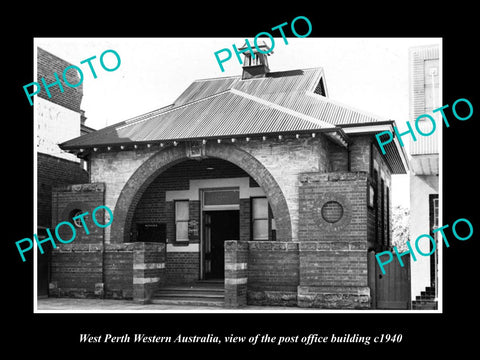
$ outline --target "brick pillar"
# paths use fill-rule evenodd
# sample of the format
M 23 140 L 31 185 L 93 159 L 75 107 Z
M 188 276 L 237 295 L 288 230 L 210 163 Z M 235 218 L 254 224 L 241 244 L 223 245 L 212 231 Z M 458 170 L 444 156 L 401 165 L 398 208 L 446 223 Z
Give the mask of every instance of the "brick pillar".
M 297 303 L 299 307 L 307 307 L 337 309 L 365 309 L 370 308 L 370 291 L 367 280 L 367 255 L 365 250 L 352 250 L 350 244 L 331 243 L 324 241 L 305 241 L 299 243 L 299 285 L 297 289 Z
M 247 271 L 248 263 L 248 243 L 234 240 L 225 241 L 225 306 L 232 308 L 246 306 L 247 302 L 247 287 L 248 275 Z
M 144 304 L 150 303 L 153 294 L 160 286 L 164 282 L 165 276 L 165 244 L 157 243 L 150 243 L 140 242 L 134 244 L 133 257 L 133 297 L 134 301 Z
M 368 203 L 367 198 L 368 174 L 360 172 L 345 172 L 325 173 L 314 172 L 301 174 L 300 178 L 301 186 L 299 190 L 300 207 L 299 234 L 299 285 L 297 289 L 298 307 L 332 308 L 339 309 L 363 309 L 370 308 L 371 295 L 368 280 Z

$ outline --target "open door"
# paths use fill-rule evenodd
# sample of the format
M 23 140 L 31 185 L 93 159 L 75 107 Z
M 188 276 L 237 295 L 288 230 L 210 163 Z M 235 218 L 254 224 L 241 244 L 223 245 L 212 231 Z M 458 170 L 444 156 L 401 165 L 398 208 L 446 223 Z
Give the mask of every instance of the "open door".
M 239 210 L 224 210 L 222 211 L 205 211 L 203 219 L 204 219 L 204 279 L 224 279 L 224 242 L 227 240 L 239 240 Z

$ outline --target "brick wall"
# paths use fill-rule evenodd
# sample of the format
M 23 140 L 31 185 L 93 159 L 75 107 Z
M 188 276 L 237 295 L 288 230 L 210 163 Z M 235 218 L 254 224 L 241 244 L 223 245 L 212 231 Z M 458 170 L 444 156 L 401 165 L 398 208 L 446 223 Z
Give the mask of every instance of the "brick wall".
M 69 87 L 63 80 L 63 76 L 62 76 L 64 69 L 72 64 L 42 49 L 37 47 L 37 82 L 42 86 L 41 91 L 36 95 L 74 111 L 80 112 L 80 107 L 83 95 L 83 83 L 76 87 Z M 64 90 L 63 94 L 57 84 L 49 88 L 52 97 L 50 99 L 44 88 L 41 78 L 44 78 L 47 85 L 54 83 L 56 80 L 53 73 L 56 72 Z M 66 73 L 66 79 L 71 84 L 77 84 L 80 80 L 78 72 L 74 69 L 69 69 Z M 79 66 L 82 59 L 79 59 L 78 63 L 73 65 Z
M 199 279 L 200 265 L 200 257 L 199 252 L 167 252 L 166 257 L 166 279 L 167 283 L 188 283 L 197 281 Z
M 368 174 L 363 172 L 349 173 L 345 171 L 335 173 L 307 173 L 301 175 L 300 204 L 299 260 L 300 264 L 298 296 L 298 306 L 310 307 L 345 308 L 369 307 L 370 303 L 368 280 L 367 247 L 367 192 Z M 335 211 L 330 213 L 333 203 Z
M 84 183 L 88 182 L 88 173 L 84 170 L 76 163 L 45 154 L 37 153 L 37 160 L 37 220 L 38 226 L 43 226 L 49 228 L 52 226 L 52 188 L 58 186 L 72 184 Z
M 187 190 L 189 187 L 189 180 L 200 179 L 249 177 L 242 169 L 228 162 L 218 159 L 206 159 L 200 162 L 195 160 L 187 160 L 169 168 L 154 180 L 143 193 L 133 215 L 132 228 L 132 239 L 136 240 L 136 234 L 135 223 L 162 222 L 167 222 L 167 238 L 173 242 L 175 232 L 172 225 L 174 220 L 174 207 L 173 202 L 165 202 L 165 191 L 178 190 Z M 199 221 L 199 201 L 190 201 L 190 218 Z M 191 237 L 189 240 L 193 242 L 198 242 L 199 236 Z M 213 167 L 214 170 L 207 170 L 208 167 Z
M 129 299 L 133 298 L 133 244 L 129 243 L 123 244 L 106 244 L 104 248 L 105 250 L 103 262 L 105 286 L 105 298 L 122 299 Z
M 372 136 L 368 135 L 357 135 L 355 136 L 351 136 L 352 142 L 349 147 L 350 155 L 350 171 L 355 172 L 361 171 L 369 173 L 371 165 L 371 152 Z
M 328 142 L 328 155 L 329 167 L 326 172 L 349 171 L 349 167 L 350 163 L 349 157 L 348 150 L 332 142 Z
M 305 173 L 300 176 L 301 185 L 299 197 L 301 215 L 299 237 L 299 241 L 335 241 L 344 239 L 366 244 L 367 216 L 366 212 L 367 204 L 367 181 L 368 177 L 366 173 L 336 172 L 338 173 Z M 337 223 L 328 223 L 322 216 L 322 206 L 333 201 L 343 206 L 343 217 Z
M 251 199 L 240 199 L 240 210 L 239 215 L 240 219 L 239 238 L 240 241 L 247 241 L 251 240 Z
M 172 243 L 175 242 L 176 238 L 175 219 L 175 210 L 174 206 L 175 206 L 173 201 L 167 201 L 169 202 L 165 202 L 165 211 L 164 218 L 166 222 L 166 239 L 168 243 Z
M 72 243 L 62 245 L 62 247 L 52 252 L 51 270 L 52 274 L 49 295 L 57 297 L 96 298 L 123 299 L 133 299 L 143 302 L 148 302 L 155 288 L 165 283 L 164 268 L 164 259 L 165 251 L 164 244 L 140 243 L 108 244 L 79 244 Z
M 100 152 L 92 154 L 90 160 L 90 182 L 101 182 L 105 183 L 105 205 L 114 210 L 116 206 L 123 207 L 127 213 L 129 209 L 129 204 L 118 204 L 120 195 L 129 179 L 135 172 L 153 153 L 151 149 L 143 148 L 138 150 L 115 152 Z M 124 239 L 123 234 L 123 225 L 121 228 L 122 234 L 117 233 L 111 234 L 111 229 L 116 224 L 112 224 L 112 227 L 105 228 L 105 243 L 118 243 L 130 241 L 130 227 L 128 230 L 128 239 Z M 141 177 L 144 184 L 148 187 L 148 174 Z M 120 218 L 119 214 L 113 213 L 116 219 Z M 136 200 L 140 200 L 141 192 L 138 197 Z
M 103 228 L 96 226 L 91 217 L 93 210 L 104 202 L 104 184 L 73 184 L 53 188 L 52 195 L 52 224 L 51 231 L 57 247 L 51 251 L 51 278 L 50 295 L 59 296 L 92 297 L 103 293 Z M 67 221 L 72 223 L 72 214 L 77 210 L 90 213 L 83 218 L 89 231 L 88 235 L 83 226 L 75 227 L 76 231 L 74 240 L 66 245 L 56 239 L 54 228 L 61 222 Z M 58 227 L 59 236 L 63 239 L 68 241 L 72 236 L 72 230 L 67 226 Z M 103 210 L 96 213 L 96 218 L 99 223 L 105 223 Z
M 254 305 L 293 306 L 297 305 L 297 287 L 299 283 L 299 264 L 298 243 L 294 242 L 264 241 L 258 242 L 248 242 L 248 303 Z
M 84 219 L 89 232 L 88 235 L 83 226 L 79 227 L 75 227 L 76 231 L 75 244 L 94 243 L 103 243 L 104 235 L 104 228 L 99 227 L 93 222 L 92 215 L 94 209 L 99 206 L 104 204 L 104 194 L 105 188 L 104 184 L 98 183 L 93 183 L 89 184 L 81 184 L 67 185 L 53 188 L 52 215 L 52 224 L 56 227 L 61 221 L 68 221 L 72 222 L 72 218 L 78 209 L 83 213 L 88 212 Z M 71 238 L 72 232 L 68 226 L 63 226 L 59 228 L 59 234 L 61 238 L 67 240 Z M 110 220 L 105 218 L 105 211 L 102 209 L 95 213 L 97 222 L 103 224 L 108 223 Z
M 50 296 L 59 296 L 63 297 L 67 296 L 76 297 L 95 297 L 96 286 L 103 283 L 102 264 L 103 251 L 100 245 L 74 245 L 76 247 L 68 246 L 62 246 L 58 249 L 51 252 L 51 277 L 49 293 Z
M 330 167 L 328 152 L 328 145 L 329 141 L 319 133 L 315 138 L 310 137 L 297 139 L 293 138 L 286 138 L 281 141 L 276 141 L 272 139 L 265 141 L 258 140 L 243 144 L 241 144 L 241 148 L 256 158 L 275 179 L 282 191 L 282 196 L 285 198 L 289 212 L 292 229 L 292 240 L 296 240 L 298 236 L 298 223 L 299 219 L 298 200 L 298 189 L 300 185 L 298 175 L 303 172 L 312 171 L 329 171 Z M 280 234 L 280 240 L 288 240 Z M 276 214 L 274 214 L 276 218 L 280 217 Z

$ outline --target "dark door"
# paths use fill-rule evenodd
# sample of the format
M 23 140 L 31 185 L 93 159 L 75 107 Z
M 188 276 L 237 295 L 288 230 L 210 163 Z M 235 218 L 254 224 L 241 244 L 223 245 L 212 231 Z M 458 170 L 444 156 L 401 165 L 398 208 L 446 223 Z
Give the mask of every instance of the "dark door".
M 211 211 L 205 212 L 204 217 L 205 231 L 204 233 L 205 237 L 204 241 L 205 247 L 205 279 L 224 279 L 224 242 L 227 240 L 239 240 L 239 210 L 229 210 L 227 211 Z

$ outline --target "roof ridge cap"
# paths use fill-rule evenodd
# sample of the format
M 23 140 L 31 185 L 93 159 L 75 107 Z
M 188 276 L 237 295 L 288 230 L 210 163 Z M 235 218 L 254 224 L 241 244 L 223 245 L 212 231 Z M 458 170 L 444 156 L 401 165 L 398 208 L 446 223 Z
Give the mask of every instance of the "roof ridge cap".
M 162 115 L 185 107 L 214 97 L 219 96 L 230 91 L 232 89 L 228 89 L 217 93 L 213 94 L 197 100 L 193 101 L 177 106 L 173 106 L 169 108 L 162 112 L 160 112 L 154 115 Z M 152 118 L 148 116 L 142 119 L 138 119 L 138 121 L 132 121 L 124 124 L 117 128 L 115 130 L 119 130 L 127 127 L 131 125 L 140 123 L 151 119 Z
M 207 81 L 220 80 L 229 79 L 233 79 L 237 78 L 240 79 L 241 77 L 241 75 L 230 75 L 232 76 L 218 77 L 210 78 L 206 78 L 196 79 L 192 81 L 194 82 Z
M 328 102 L 334 105 L 339 106 L 351 111 L 355 112 L 374 118 L 378 119 L 378 121 L 387 121 L 388 119 L 387 117 L 376 114 L 347 104 L 341 101 L 328 97 L 321 95 L 309 90 L 307 90 L 306 92 L 305 90 L 305 95 L 315 98 L 316 97 L 320 97 L 322 101 Z
M 300 112 L 298 111 L 270 101 L 244 92 L 236 89 L 229 89 L 232 93 L 267 106 L 269 106 L 275 109 L 310 122 L 316 125 L 320 125 L 324 128 L 334 128 L 335 126 L 325 121 Z

